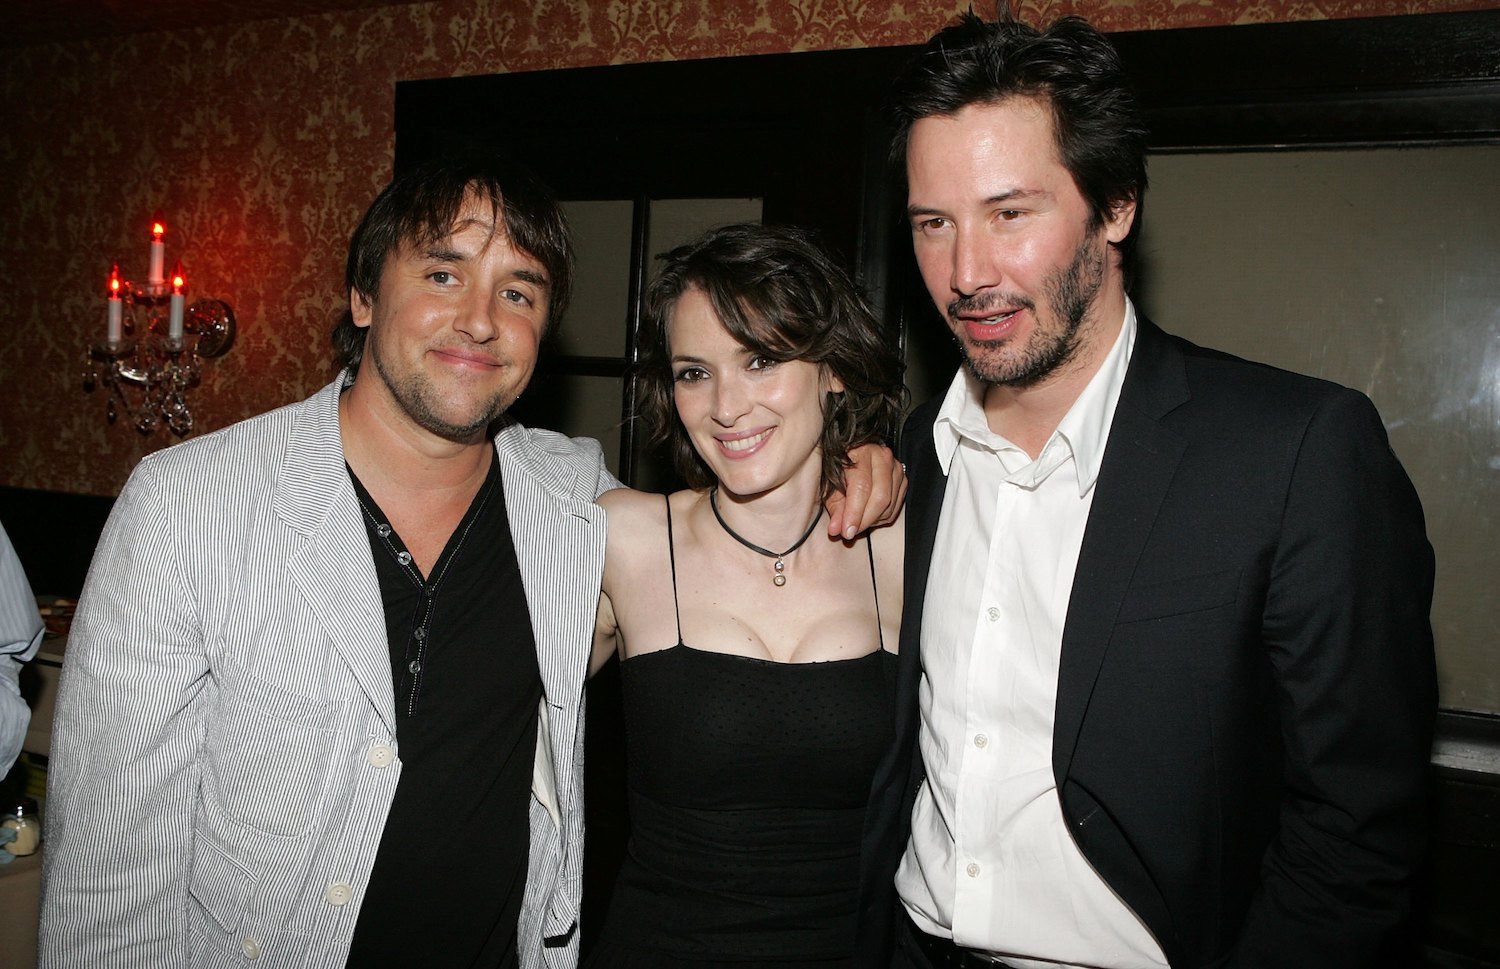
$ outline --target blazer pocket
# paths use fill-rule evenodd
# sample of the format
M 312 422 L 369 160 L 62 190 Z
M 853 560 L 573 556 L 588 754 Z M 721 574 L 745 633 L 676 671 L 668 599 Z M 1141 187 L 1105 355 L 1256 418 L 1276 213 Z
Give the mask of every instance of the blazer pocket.
M 267 835 L 298 836 L 309 826 L 327 778 L 327 762 L 331 751 L 336 709 L 326 703 L 293 694 L 248 672 L 226 679 L 208 751 L 208 768 L 221 809 L 234 821 Z
M 1130 588 L 1127 592 L 1116 621 L 1126 623 L 1169 617 L 1214 609 L 1232 603 L 1236 597 L 1240 572 L 1236 569 L 1197 575 Z
M 251 883 L 251 875 L 215 845 L 200 837 L 194 839 L 194 851 L 189 888 L 190 895 L 219 929 L 227 935 L 237 935 L 241 926 L 244 907 Z

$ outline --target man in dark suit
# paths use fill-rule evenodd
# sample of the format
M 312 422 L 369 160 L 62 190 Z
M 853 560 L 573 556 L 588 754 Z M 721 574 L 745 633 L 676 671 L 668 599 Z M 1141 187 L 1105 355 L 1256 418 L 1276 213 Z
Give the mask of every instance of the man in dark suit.
M 966 358 L 948 393 L 913 413 L 902 441 L 911 481 L 898 747 L 878 785 L 867 834 L 866 964 L 876 964 L 890 885 L 899 894 L 898 966 L 1331 968 L 1375 965 L 1388 956 L 1408 908 L 1409 882 L 1423 850 L 1423 781 L 1436 703 L 1429 611 L 1433 562 L 1418 501 L 1369 400 L 1357 392 L 1204 349 L 1168 335 L 1136 312 L 1125 291 L 1137 214 L 1146 184 L 1144 126 L 1113 46 L 1083 20 L 1066 19 L 1041 32 L 1007 18 L 988 24 L 971 15 L 935 36 L 896 88 L 897 160 L 905 160 L 910 225 L 921 276 Z

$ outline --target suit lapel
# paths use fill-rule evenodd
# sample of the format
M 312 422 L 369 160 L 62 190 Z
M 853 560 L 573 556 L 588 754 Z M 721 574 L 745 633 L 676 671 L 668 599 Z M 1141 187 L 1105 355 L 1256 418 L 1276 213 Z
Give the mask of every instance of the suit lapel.
M 919 408 L 912 416 L 903 433 L 902 452 L 909 476 L 909 493 L 905 516 L 906 527 L 904 572 L 905 604 L 901 625 L 900 644 L 897 725 L 898 737 L 917 729 L 918 711 L 916 702 L 921 672 L 920 638 L 926 590 L 947 480 L 938 462 L 933 439 L 933 425 L 940 403 L 940 399 Z
M 578 469 L 568 462 L 543 455 L 526 429 L 511 423 L 496 438 L 508 518 L 532 629 L 543 693 L 532 789 L 558 828 L 577 796 L 569 771 L 575 759 L 583 707 L 578 701 L 586 678 L 603 563 L 606 525 L 605 512 L 594 503 L 592 486 L 582 490 L 574 479 Z M 566 920 L 577 915 L 568 909 L 560 917 Z
M 932 434 L 933 421 L 937 408 L 924 408 L 914 414 L 903 436 L 902 451 L 909 477 L 909 494 L 906 510 L 905 607 L 901 635 L 901 653 L 917 655 L 923 603 L 947 480 L 937 460 Z
M 510 424 L 496 438 L 508 518 L 534 632 L 545 697 L 555 708 L 568 705 L 567 697 L 576 696 L 586 675 L 589 650 L 592 640 L 605 538 L 605 513 L 593 500 L 592 490 L 581 498 L 572 479 L 572 466 L 560 460 L 542 460 L 525 428 Z M 580 599 L 581 588 L 589 591 Z
M 343 376 L 309 400 L 299 413 L 274 488 L 273 505 L 282 523 L 304 537 L 285 563 L 290 578 L 368 699 L 392 734 L 395 730 L 393 689 L 384 614 L 368 538 L 344 463 L 337 411 Z
M 1189 399 L 1182 354 L 1166 335 L 1147 320 L 1140 318 L 1136 343 L 1114 415 L 1073 582 L 1062 642 L 1055 715 L 1053 755 L 1054 775 L 1060 784 L 1067 775 L 1084 716 L 1108 645 L 1119 608 L 1187 443 L 1160 423 L 1163 416 Z

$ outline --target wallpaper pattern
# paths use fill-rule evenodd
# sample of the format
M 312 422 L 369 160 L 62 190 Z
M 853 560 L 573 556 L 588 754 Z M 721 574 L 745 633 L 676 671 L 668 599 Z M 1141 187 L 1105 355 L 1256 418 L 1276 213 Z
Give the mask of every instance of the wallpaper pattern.
M 113 259 L 130 279 L 145 276 L 149 217 L 159 207 L 169 220 L 167 260 L 184 258 L 193 295 L 225 298 L 236 308 L 240 331 L 232 353 L 204 366 L 202 385 L 192 395 L 199 433 L 303 397 L 328 380 L 334 368 L 326 334 L 342 303 L 342 261 L 347 238 L 361 212 L 389 176 L 393 149 L 393 89 L 398 80 L 657 60 L 918 43 L 969 5 L 964 0 L 439 0 L 369 10 L 13 49 L 0 65 L 0 455 L 0 485 L 113 495 L 141 456 L 177 440 L 164 430 L 144 438 L 126 424 L 106 425 L 102 391 L 85 395 L 81 381 L 84 346 L 104 334 L 104 282 Z M 1109 0 L 1102 2 L 1021 2 L 1020 13 L 1033 22 L 1079 12 L 1106 31 L 1428 12 L 1494 6 L 1477 0 Z

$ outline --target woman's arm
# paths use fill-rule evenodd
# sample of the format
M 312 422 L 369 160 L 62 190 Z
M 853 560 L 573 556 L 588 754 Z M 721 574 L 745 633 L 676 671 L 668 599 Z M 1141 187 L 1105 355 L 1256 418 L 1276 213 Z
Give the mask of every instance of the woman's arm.
M 589 671 L 590 677 L 598 672 L 618 649 L 618 626 L 615 618 L 613 606 L 607 592 L 601 589 L 597 613 Z
M 623 656 L 623 637 L 612 597 L 631 595 L 627 582 L 638 566 L 631 559 L 647 546 L 651 522 L 650 512 L 662 507 L 662 496 L 620 487 L 601 494 L 596 500 L 607 516 L 607 533 L 604 568 L 589 669 L 590 675 L 598 672 L 614 653 Z

